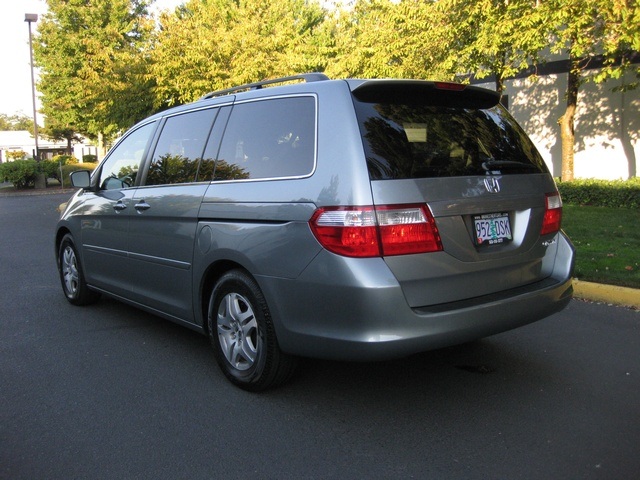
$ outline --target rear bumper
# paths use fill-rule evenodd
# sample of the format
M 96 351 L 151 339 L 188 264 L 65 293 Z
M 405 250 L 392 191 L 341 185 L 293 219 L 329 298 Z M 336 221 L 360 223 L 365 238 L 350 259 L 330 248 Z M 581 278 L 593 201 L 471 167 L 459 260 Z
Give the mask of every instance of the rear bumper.
M 559 251 L 553 273 L 550 277 L 535 283 L 490 295 L 428 307 L 410 308 L 407 303 L 397 282 L 381 259 L 346 259 L 328 254 L 312 263 L 312 271 L 295 280 L 259 278 L 260 283 L 269 303 L 281 349 L 290 354 L 327 359 L 369 361 L 393 358 L 466 342 L 509 330 L 537 321 L 563 309 L 572 298 L 573 247 L 564 235 L 559 235 Z

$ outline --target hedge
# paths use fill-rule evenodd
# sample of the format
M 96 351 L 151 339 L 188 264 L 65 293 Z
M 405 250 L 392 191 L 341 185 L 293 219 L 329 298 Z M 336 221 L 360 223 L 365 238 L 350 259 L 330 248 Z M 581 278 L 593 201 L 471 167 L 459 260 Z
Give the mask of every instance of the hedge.
M 32 159 L 26 160 L 16 160 L 0 164 L 0 180 L 11 182 L 16 189 L 22 189 L 34 187 L 36 178 L 38 173 L 38 165 L 36 161 Z
M 59 161 L 51 160 L 44 160 L 37 162 L 33 159 L 17 160 L 0 164 L 0 181 L 7 181 L 13 184 L 16 189 L 25 189 L 35 187 L 35 181 L 38 174 L 44 173 L 45 178 L 51 178 L 60 181 L 61 177 L 60 165 Z M 97 163 L 71 163 L 62 165 L 62 176 L 65 186 L 70 186 L 70 181 L 69 176 L 71 172 L 78 170 L 88 170 L 92 171 L 97 167 Z
M 636 178 L 625 181 L 620 180 L 610 181 L 591 179 L 582 179 L 569 182 L 557 182 L 558 189 L 562 197 L 564 203 L 578 205 L 611 207 L 618 208 L 640 208 L 640 178 Z

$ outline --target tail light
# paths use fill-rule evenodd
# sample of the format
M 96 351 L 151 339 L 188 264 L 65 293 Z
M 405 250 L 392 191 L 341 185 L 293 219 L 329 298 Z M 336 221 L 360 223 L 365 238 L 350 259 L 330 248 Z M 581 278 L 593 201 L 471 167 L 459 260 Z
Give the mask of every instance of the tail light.
M 545 235 L 555 233 L 559 231 L 561 227 L 562 213 L 562 200 L 558 192 L 546 195 L 546 206 L 543 221 L 541 232 L 541 235 Z
M 438 89 L 442 90 L 457 91 L 461 91 L 465 90 L 466 86 L 465 84 L 462 84 L 450 82 L 434 82 L 434 86 Z
M 442 250 L 441 240 L 433 216 L 425 205 L 393 205 L 395 206 L 339 207 L 326 207 L 316 210 L 309 222 L 312 232 L 324 248 L 336 254 L 352 257 L 372 257 L 433 252 Z

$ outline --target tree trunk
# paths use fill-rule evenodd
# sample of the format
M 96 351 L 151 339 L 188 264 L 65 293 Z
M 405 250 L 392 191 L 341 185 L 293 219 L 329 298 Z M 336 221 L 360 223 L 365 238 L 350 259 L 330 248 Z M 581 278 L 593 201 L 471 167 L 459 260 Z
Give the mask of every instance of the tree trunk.
M 560 120 L 562 149 L 562 168 L 561 177 L 562 181 L 572 181 L 574 178 L 574 148 L 575 142 L 574 123 L 577 107 L 579 84 L 580 84 L 579 71 L 576 60 L 572 59 L 570 71 L 568 75 L 568 81 L 566 99 L 566 111 Z
M 103 158 L 106 154 L 107 149 L 104 140 L 104 135 L 101 133 L 99 133 L 97 139 L 98 139 L 97 154 L 97 159 L 98 161 Z

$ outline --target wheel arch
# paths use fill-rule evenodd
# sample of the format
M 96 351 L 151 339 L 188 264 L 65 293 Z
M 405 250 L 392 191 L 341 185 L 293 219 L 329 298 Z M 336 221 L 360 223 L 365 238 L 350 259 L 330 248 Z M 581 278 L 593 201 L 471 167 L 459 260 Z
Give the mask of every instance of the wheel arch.
M 55 240 L 55 252 L 56 262 L 59 268 L 59 251 L 62 240 L 67 234 L 74 236 L 71 232 L 66 226 L 62 226 L 57 230 Z
M 228 272 L 234 270 L 240 270 L 250 276 L 255 280 L 255 278 L 245 267 L 238 263 L 230 260 L 218 260 L 210 265 L 205 271 L 202 277 L 199 290 L 199 314 L 204 334 L 208 334 L 208 321 L 207 321 L 210 296 L 215 285 L 222 276 Z

